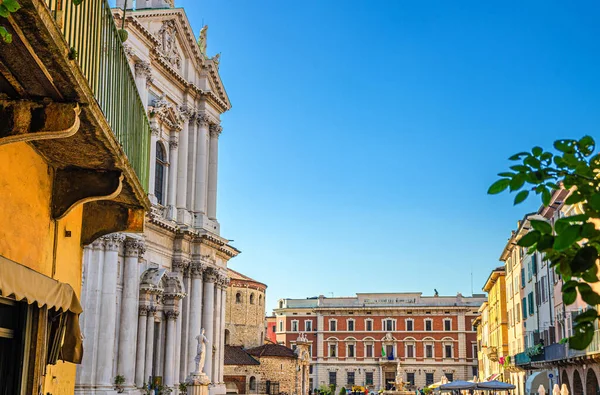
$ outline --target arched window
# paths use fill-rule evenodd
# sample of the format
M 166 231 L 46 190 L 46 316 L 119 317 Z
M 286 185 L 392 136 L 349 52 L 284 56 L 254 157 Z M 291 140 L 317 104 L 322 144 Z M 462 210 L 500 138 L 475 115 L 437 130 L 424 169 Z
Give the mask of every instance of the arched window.
M 166 153 L 164 147 L 162 143 L 157 141 L 156 144 L 156 156 L 155 179 L 155 184 L 154 193 L 157 200 L 159 204 L 163 205 L 165 204 L 163 190 L 164 192 L 164 180 L 166 164 Z
M 256 390 L 256 378 L 253 376 L 251 376 L 249 380 L 249 389 L 252 390 Z
M 239 292 L 237 293 L 236 294 L 236 303 L 239 304 L 241 303 L 241 293 Z
M 255 299 L 254 293 L 251 293 L 250 295 L 249 302 L 250 300 L 250 304 L 254 304 L 255 302 L 254 298 Z
M 263 306 L 262 305 L 262 299 L 263 299 L 262 295 L 259 295 L 259 305 Z
M 230 341 L 230 332 L 227 328 L 225 331 L 225 336 L 224 341 L 225 345 L 229 345 Z

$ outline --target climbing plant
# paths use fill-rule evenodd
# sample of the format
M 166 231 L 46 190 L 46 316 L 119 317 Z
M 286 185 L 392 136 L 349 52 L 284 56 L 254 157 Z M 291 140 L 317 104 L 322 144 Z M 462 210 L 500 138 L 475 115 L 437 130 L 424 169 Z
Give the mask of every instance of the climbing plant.
M 571 348 L 579 350 L 585 349 L 592 341 L 595 330 L 594 322 L 599 318 L 595 306 L 600 304 L 600 296 L 589 284 L 599 282 L 597 261 L 600 249 L 600 230 L 596 229 L 600 221 L 600 154 L 593 154 L 596 148 L 594 139 L 588 135 L 579 140 L 563 139 L 555 141 L 553 151 L 546 151 L 540 147 L 535 147 L 529 152 L 520 152 L 508 158 L 516 163 L 510 167 L 510 171 L 499 173 L 500 178 L 489 187 L 488 194 L 497 194 L 507 190 L 515 193 L 514 204 L 519 204 L 534 194 L 540 196 L 542 202 L 545 206 L 549 205 L 554 191 L 563 188 L 572 191 L 564 203 L 568 205 L 581 205 L 583 214 L 566 217 L 556 220 L 554 225 L 544 220 L 530 220 L 532 229 L 519 240 L 517 244 L 528 249 L 529 253 L 540 252 L 563 279 L 562 298 L 565 305 L 572 305 L 576 300 L 578 295 L 591 307 L 575 318 L 573 335 L 567 339 Z

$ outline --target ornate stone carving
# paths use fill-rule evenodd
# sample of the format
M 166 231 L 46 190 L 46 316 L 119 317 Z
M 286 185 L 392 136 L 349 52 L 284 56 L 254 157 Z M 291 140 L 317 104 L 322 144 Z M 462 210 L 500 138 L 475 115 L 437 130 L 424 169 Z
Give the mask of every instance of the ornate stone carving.
M 101 237 L 97 239 L 91 244 L 92 249 L 95 250 L 104 250 L 105 246 L 106 246 L 106 242 L 104 238 L 105 237 Z
M 169 142 L 169 146 L 171 150 L 177 149 L 178 145 L 178 140 L 179 140 L 178 136 L 172 136 Z
M 147 316 L 149 309 L 149 307 L 147 306 L 140 306 L 139 309 L 139 315 L 142 316 Z
M 132 47 L 131 46 L 127 44 L 123 44 L 123 48 L 126 55 L 129 59 L 133 57 L 134 55 L 134 51 Z
M 135 75 L 138 76 L 142 77 L 146 77 L 146 78 L 151 75 L 151 72 L 150 63 L 146 61 L 137 61 L 135 64 Z
M 218 138 L 221 133 L 223 129 L 220 125 L 216 125 L 212 124 L 214 125 L 210 125 L 210 136 L 214 138 Z
M 196 117 L 196 121 L 199 127 L 208 127 L 210 123 L 210 117 L 206 114 L 202 113 L 198 113 Z
M 190 267 L 189 271 L 191 276 L 197 278 L 201 278 L 206 268 L 205 264 L 201 262 L 193 262 L 190 266 Z
M 213 268 L 210 267 L 206 269 L 204 273 L 204 278 L 205 282 L 214 283 L 217 281 L 218 276 L 218 272 Z
M 185 105 L 180 105 L 178 108 L 179 113 L 178 114 L 179 116 L 184 122 L 190 120 L 192 116 L 193 112 L 193 111 L 189 106 Z
M 186 259 L 173 259 L 172 263 L 172 267 L 173 271 L 177 272 L 182 273 L 190 267 L 190 260 Z
M 159 129 L 158 125 L 155 124 L 150 126 L 151 135 L 154 136 L 159 136 L 160 134 L 160 127 Z
M 109 251 L 118 251 L 118 250 L 125 239 L 125 236 L 117 233 L 118 234 L 112 234 L 105 236 L 104 237 L 106 244 L 106 250 Z
M 146 249 L 145 247 L 145 243 L 142 239 L 127 238 L 125 242 L 125 257 L 140 257 L 144 254 Z
M 157 32 L 156 37 L 160 40 L 157 49 L 162 58 L 178 70 L 181 68 L 181 57 L 177 45 L 175 21 L 174 19 L 172 20 L 168 20 L 163 22 L 161 29 Z
M 220 58 L 221 54 L 219 53 L 220 54 L 216 54 L 212 59 L 213 63 L 214 63 L 215 67 L 219 68 Z
M 167 319 L 168 320 L 176 320 L 180 314 L 179 311 L 171 310 L 169 310 L 164 312 Z

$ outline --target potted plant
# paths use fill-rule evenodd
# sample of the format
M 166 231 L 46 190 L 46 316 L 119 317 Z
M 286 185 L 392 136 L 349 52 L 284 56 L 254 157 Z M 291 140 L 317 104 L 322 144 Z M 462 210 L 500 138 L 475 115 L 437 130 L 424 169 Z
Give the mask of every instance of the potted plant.
M 183 395 L 183 394 L 187 394 L 187 383 L 183 382 L 181 383 L 179 383 L 178 390 L 179 388 L 179 393 Z
M 116 375 L 114 379 L 115 391 L 116 389 L 118 393 L 123 393 L 124 391 L 123 385 L 125 381 L 125 380 L 124 376 L 120 375 Z

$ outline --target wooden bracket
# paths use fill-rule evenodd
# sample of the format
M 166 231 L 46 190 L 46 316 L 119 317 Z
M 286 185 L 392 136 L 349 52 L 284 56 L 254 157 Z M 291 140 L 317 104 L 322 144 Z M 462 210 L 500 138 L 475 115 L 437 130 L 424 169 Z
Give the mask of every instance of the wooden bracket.
M 113 199 L 120 194 L 122 187 L 122 182 L 124 177 L 120 171 L 104 171 L 70 167 L 72 168 L 60 169 L 56 170 L 53 183 L 51 209 L 53 219 L 59 219 L 63 217 L 73 208 L 77 205 L 91 201 Z
M 116 232 L 128 232 L 141 233 L 144 229 L 144 224 L 145 212 L 143 208 L 137 208 L 125 205 L 114 201 L 105 200 L 89 202 L 84 205 L 82 226 L 81 241 L 81 245 L 88 245 L 98 238 L 105 235 Z
M 81 110 L 77 103 L 60 103 L 49 101 L 8 100 L 0 99 L 0 145 L 21 142 L 71 137 L 79 130 L 81 122 L 79 115 Z

